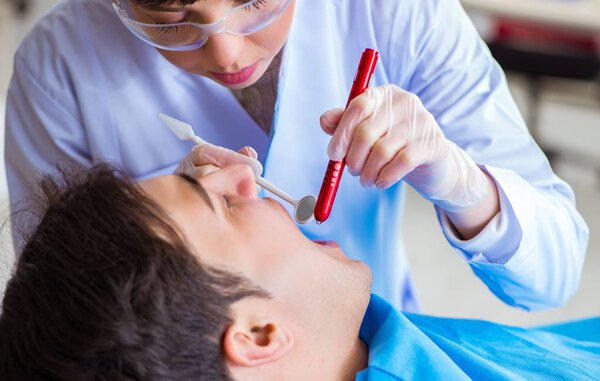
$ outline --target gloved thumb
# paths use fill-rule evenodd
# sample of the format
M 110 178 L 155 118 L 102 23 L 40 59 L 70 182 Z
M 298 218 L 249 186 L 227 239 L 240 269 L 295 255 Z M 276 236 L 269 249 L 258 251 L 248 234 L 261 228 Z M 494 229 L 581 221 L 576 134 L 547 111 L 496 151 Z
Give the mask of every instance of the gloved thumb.
M 320 124 L 323 131 L 329 135 L 333 135 L 344 113 L 344 108 L 337 108 L 328 111 L 323 114 L 320 118 Z
M 251 147 L 250 146 L 246 146 L 237 151 L 241 154 L 244 155 L 256 160 L 258 159 L 258 155 L 256 151 Z
M 205 144 L 194 147 L 192 158 L 194 165 L 199 166 L 210 164 L 222 168 L 230 165 L 241 164 L 249 165 L 252 169 L 256 176 L 261 176 L 263 169 L 262 164 L 253 157 L 230 150 L 226 148 L 210 144 Z M 245 146 L 243 150 L 251 155 L 256 155 L 256 152 L 252 149 L 248 150 Z

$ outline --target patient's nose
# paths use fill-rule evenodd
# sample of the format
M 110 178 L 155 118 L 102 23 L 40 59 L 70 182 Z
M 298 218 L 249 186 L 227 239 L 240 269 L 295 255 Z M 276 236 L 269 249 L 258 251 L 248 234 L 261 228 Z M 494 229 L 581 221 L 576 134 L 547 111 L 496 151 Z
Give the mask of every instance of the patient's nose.
M 224 179 L 222 186 L 223 187 L 220 191 L 225 194 L 231 194 L 248 198 L 258 198 L 256 181 L 254 173 L 250 166 L 246 165 L 232 165 L 224 168 L 220 171 Z

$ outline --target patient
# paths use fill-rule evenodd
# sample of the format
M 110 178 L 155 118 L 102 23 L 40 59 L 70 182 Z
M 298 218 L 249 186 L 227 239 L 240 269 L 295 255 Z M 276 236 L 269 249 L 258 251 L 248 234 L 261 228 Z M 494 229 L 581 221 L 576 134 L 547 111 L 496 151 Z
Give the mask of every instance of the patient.
M 0 380 L 270 380 L 529 379 L 597 379 L 600 375 L 600 318 L 541 329 L 526 330 L 477 321 L 445 319 L 401 314 L 370 292 L 371 274 L 365 264 L 348 259 L 335 243 L 313 242 L 303 236 L 282 206 L 273 200 L 258 198 L 252 170 L 244 166 L 227 167 L 197 179 L 172 175 L 135 183 L 109 165 L 99 165 L 78 175 L 64 174 L 64 180 L 46 178 L 42 184 L 48 207 L 25 246 L 5 293 L 0 320 Z

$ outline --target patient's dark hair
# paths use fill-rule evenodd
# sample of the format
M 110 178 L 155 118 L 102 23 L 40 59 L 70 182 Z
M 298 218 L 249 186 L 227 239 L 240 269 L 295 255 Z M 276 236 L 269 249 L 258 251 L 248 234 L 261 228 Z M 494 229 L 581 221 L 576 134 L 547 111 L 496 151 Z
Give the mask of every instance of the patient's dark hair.
M 74 175 L 62 170 L 60 176 L 46 177 L 40 182 L 47 205 L 43 217 L 24 248 L 5 292 L 0 319 L 0 380 L 228 380 L 229 376 L 222 354 L 221 337 L 230 320 L 229 308 L 232 303 L 247 296 L 266 296 L 245 278 L 199 264 L 162 210 L 121 172 L 113 167 L 104 164 Z

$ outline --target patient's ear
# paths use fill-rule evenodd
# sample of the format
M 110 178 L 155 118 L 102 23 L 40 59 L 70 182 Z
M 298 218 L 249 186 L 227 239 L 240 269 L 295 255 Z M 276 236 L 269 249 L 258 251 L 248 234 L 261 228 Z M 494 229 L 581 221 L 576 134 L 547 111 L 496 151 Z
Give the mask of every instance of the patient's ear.
M 277 361 L 287 354 L 294 344 L 293 336 L 284 326 L 273 321 L 263 321 L 261 322 L 235 322 L 227 328 L 223 338 L 223 344 L 226 359 L 235 366 L 248 367 L 254 367 Z

